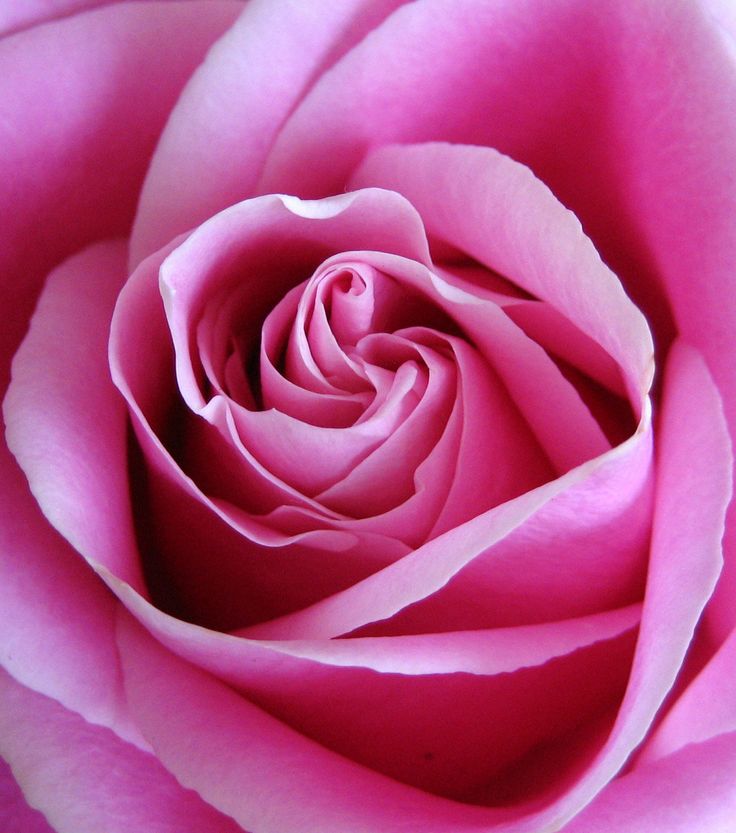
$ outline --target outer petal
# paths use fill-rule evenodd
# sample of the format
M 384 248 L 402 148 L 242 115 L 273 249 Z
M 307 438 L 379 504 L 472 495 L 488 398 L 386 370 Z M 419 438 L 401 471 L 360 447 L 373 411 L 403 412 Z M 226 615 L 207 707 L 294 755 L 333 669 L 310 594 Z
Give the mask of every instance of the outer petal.
M 654 733 L 648 740 L 637 763 L 666 756 L 693 742 L 700 742 L 722 733 L 736 731 L 736 632 L 733 632 L 706 666 L 681 694 Z
M 51 528 L 27 489 L 27 485 L 7 451 L 3 450 L 0 484 L 4 495 L 13 495 L 12 510 L 6 500 L 0 545 L 0 608 L 4 614 L 0 638 L 0 663 L 17 679 L 30 688 L 55 698 L 90 721 L 111 727 L 120 735 L 141 744 L 140 735 L 128 720 L 113 637 L 115 602 L 77 554 Z
M 456 803 L 407 787 L 340 757 L 285 726 L 218 681 L 169 653 L 136 624 L 124 617 L 120 621 L 119 643 L 129 699 L 138 721 L 159 758 L 181 783 L 195 789 L 212 805 L 234 817 L 244 828 L 261 833 L 386 833 L 410 828 L 435 833 L 462 833 L 487 831 L 489 822 L 505 813 Z M 202 720 L 202 703 L 208 704 L 207 720 Z
M 639 640 L 626 695 L 612 733 L 600 755 L 560 807 L 560 819 L 568 818 L 591 798 L 618 769 L 644 735 L 680 669 L 697 621 L 716 583 L 722 562 L 721 543 L 732 475 L 732 456 L 720 399 L 700 355 L 678 341 L 672 348 L 667 368 L 658 446 L 660 452 L 651 558 Z
M 93 246 L 52 273 L 30 331 L 13 364 L 14 378 L 4 403 L 8 443 L 20 461 L 42 511 L 66 538 L 92 562 L 100 561 L 129 576 L 135 586 L 142 589 L 128 501 L 125 408 L 106 371 L 106 345 L 112 304 L 125 275 L 126 245 L 115 241 Z M 8 670 L 29 687 L 56 698 L 91 721 L 110 726 L 126 738 L 139 738 L 134 728 L 128 726 L 111 631 L 115 606 L 72 549 L 52 531 L 33 503 L 10 460 L 2 472 L 8 480 L 6 495 L 14 495 L 7 522 L 1 527 L 8 544 L 3 549 L 1 594 L 5 595 L 2 661 Z
M 279 127 L 321 73 L 404 0 L 281 0 L 251 0 L 238 22 L 218 44 L 190 82 L 175 109 L 157 150 L 143 191 L 131 245 L 131 262 L 133 266 L 174 237 L 225 207 L 252 194 L 255 183 Z
M 179 90 L 210 44 L 232 20 L 241 4 L 213 2 L 150 3 L 118 4 L 19 33 L 0 41 L 0 113 L 0 204 L 4 209 L 0 235 L 0 271 L 4 316 L 0 337 L 0 355 L 11 355 L 26 326 L 39 287 L 49 270 L 70 254 L 98 237 L 118 235 L 127 231 L 152 149 Z M 3 387 L 8 373 L 3 366 L 1 378 Z
M 238 7 L 224 3 L 187 3 L 124 5 L 100 10 L 9 37 L 0 43 L 0 76 L 15 82 L 0 84 L 0 167 L 0 204 L 8 208 L 0 225 L 0 289 L 4 314 L 0 337 L 0 376 L 5 387 L 12 353 L 25 328 L 39 287 L 48 270 L 70 252 L 98 235 L 127 230 L 150 151 L 178 90 L 211 41 L 231 20 Z M 1 661 L 25 685 L 59 699 L 66 706 L 133 739 L 139 736 L 127 723 L 119 686 L 119 670 L 110 630 L 116 603 L 42 516 L 9 452 L 0 451 L 0 481 L 5 499 L 0 510 L 0 605 L 4 614 Z
M 635 771 L 610 784 L 593 803 L 563 829 L 562 833 L 672 833 L 731 833 L 736 812 L 736 731 L 703 742 L 691 745 L 672 755 Z
M 10 0 L 1 0 L 0 5 L 0 34 L 5 35 L 27 27 L 52 20 L 104 4 L 105 0 L 25 0 L 21 3 Z
M 42 812 L 57 833 L 128 833 L 131 829 L 151 833 L 237 833 L 240 829 L 233 821 L 215 810 L 190 791 L 182 788 L 152 755 L 128 745 L 103 728 L 91 726 L 76 714 L 67 711 L 56 702 L 21 686 L 4 673 L 0 673 L 0 753 L 8 762 L 29 804 Z
M 8 444 L 29 479 L 30 487 L 43 512 L 68 541 L 91 561 L 101 563 L 143 592 L 144 586 L 140 571 L 130 508 L 127 469 L 127 414 L 124 401 L 112 383 L 107 365 L 107 345 L 113 305 L 126 276 L 127 247 L 123 240 L 97 244 L 69 260 L 51 274 L 34 315 L 29 332 L 14 359 L 12 367 L 13 378 L 4 402 Z
M 9 767 L 4 761 L 0 760 L 0 828 L 6 833 L 54 833 L 42 814 L 28 805 Z
M 585 749 L 601 746 L 600 726 L 595 722 L 619 703 L 629 672 L 639 614 L 638 606 L 565 622 L 517 628 L 374 639 L 259 641 L 209 631 L 163 615 L 109 576 L 107 581 L 134 614 L 166 647 L 230 684 L 269 713 L 305 735 L 363 765 L 436 794 L 480 803 L 503 782 L 508 766 L 514 761 L 517 778 L 505 780 L 505 788 L 517 795 L 538 795 L 550 782 L 556 786 Z M 541 774 L 533 768 L 541 759 L 548 764 Z

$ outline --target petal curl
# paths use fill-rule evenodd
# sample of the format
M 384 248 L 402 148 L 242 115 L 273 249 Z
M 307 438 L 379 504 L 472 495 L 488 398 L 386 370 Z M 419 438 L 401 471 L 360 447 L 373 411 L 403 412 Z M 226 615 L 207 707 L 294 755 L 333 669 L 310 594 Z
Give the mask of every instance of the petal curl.
M 125 743 L 104 728 L 90 726 L 78 715 L 67 711 L 57 703 L 18 684 L 4 672 L 0 672 L 0 753 L 9 764 L 30 805 L 42 811 L 56 833 L 121 833 L 136 829 L 159 833 L 236 833 L 241 830 L 232 820 L 210 807 L 195 794 L 182 788 L 151 754 Z
M 176 236 L 229 205 L 253 195 L 255 183 L 274 138 L 284 120 L 319 75 L 404 0 L 314 0 L 307 4 L 293 0 L 251 0 L 232 29 L 220 40 L 185 89 L 174 110 L 156 151 L 143 190 L 131 243 L 132 266 Z
M 736 769 L 736 732 L 730 732 L 707 741 L 690 745 L 680 751 L 626 775 L 610 784 L 582 813 L 562 829 L 561 833 L 701 833 L 730 833 L 736 813 L 736 790 L 733 774 Z

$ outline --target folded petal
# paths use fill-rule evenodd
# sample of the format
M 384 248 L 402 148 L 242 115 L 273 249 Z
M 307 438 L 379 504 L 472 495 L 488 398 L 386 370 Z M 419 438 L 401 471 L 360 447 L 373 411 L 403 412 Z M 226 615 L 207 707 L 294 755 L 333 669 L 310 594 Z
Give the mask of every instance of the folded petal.
M 219 42 L 190 81 L 174 109 L 155 154 L 143 191 L 131 243 L 132 266 L 173 238 L 227 206 L 254 194 L 254 185 L 275 135 L 288 115 L 321 73 L 404 0 L 318 0 L 306 4 L 290 0 L 252 0 L 231 30 Z
M 637 761 L 637 765 L 672 754 L 690 743 L 703 741 L 720 734 L 736 731 L 736 632 L 733 632 L 717 651 L 704 668 L 678 697 L 667 714 L 647 741 Z
M 211 804 L 234 818 L 243 828 L 264 833 L 313 833 L 343 833 L 347 829 L 361 833 L 375 833 L 396 828 L 398 824 L 435 833 L 459 833 L 488 830 L 491 822 L 509 815 L 503 811 L 458 804 L 398 783 L 339 756 L 279 722 L 222 683 L 169 653 L 136 624 L 121 618 L 118 643 L 125 672 L 128 695 L 140 726 L 156 750 L 159 758 L 183 785 L 195 789 Z M 207 704 L 207 720 L 202 720 L 202 704 Z
M 647 390 L 653 371 L 653 346 L 645 319 L 626 295 L 620 283 L 602 261 L 576 219 L 528 169 L 491 149 L 456 145 L 430 144 L 384 148 L 371 153 L 353 175 L 354 185 L 386 187 L 404 194 L 420 212 L 429 236 L 443 240 L 554 307 L 609 353 L 622 369 L 633 405 L 638 408 L 642 392 Z
M 13 359 L 11 384 L 3 404 L 7 430 L 7 442 L 28 479 L 32 491 L 46 517 L 65 538 L 90 561 L 100 563 L 144 591 L 133 527 L 127 472 L 127 415 L 124 401 L 111 381 L 107 360 L 107 345 L 113 308 L 126 274 L 126 241 L 113 241 L 94 245 L 64 263 L 49 276 L 27 336 Z
M 520 548 L 529 560 L 527 567 L 522 568 L 517 557 L 509 560 L 510 574 L 505 577 L 513 587 L 521 582 L 548 596 L 551 589 L 546 575 L 553 572 L 566 586 L 564 597 L 584 594 L 589 573 L 594 581 L 606 573 L 606 592 L 619 592 L 622 582 L 629 587 L 643 554 L 635 547 L 624 561 L 590 561 L 588 547 L 578 553 L 561 548 L 561 561 L 549 556 L 560 528 L 571 529 L 571 509 L 574 505 L 580 526 L 610 540 L 610 524 L 620 525 L 622 518 L 630 516 L 641 532 L 641 522 L 647 525 L 648 508 L 639 499 L 646 494 L 651 458 L 651 430 L 647 411 L 637 433 L 622 445 L 558 478 L 488 511 L 424 544 L 403 558 L 349 588 L 303 610 L 248 629 L 248 635 L 260 638 L 325 638 L 344 634 L 378 621 L 391 619 L 408 607 L 441 594 L 447 584 L 480 558 L 487 557 L 489 570 L 493 571 L 495 547 L 502 547 L 507 540 L 529 528 L 530 540 Z M 457 616 L 467 615 L 469 610 L 454 611 L 449 604 L 446 616 L 429 615 L 430 631 L 443 626 Z M 482 608 L 486 616 L 503 616 L 505 582 L 499 586 L 500 611 L 488 603 L 489 597 L 484 587 Z M 573 564 L 580 555 L 582 572 Z M 477 611 L 477 602 L 470 609 L 471 615 Z
M 0 607 L 3 612 L 3 626 L 0 632 L 0 663 L 16 679 L 29 688 L 56 699 L 66 707 L 81 714 L 89 722 L 110 727 L 119 735 L 139 745 L 145 745 L 128 716 L 114 641 L 115 601 L 77 553 L 54 531 L 41 513 L 22 475 L 7 451 L 2 449 L 0 481 L 4 495 L 13 495 L 12 508 L 0 526 Z
M 475 803 L 490 803 L 496 782 L 513 762 L 516 767 L 515 797 L 529 799 L 542 792 L 541 781 L 557 782 L 587 744 L 564 741 L 577 730 L 589 744 L 601 743 L 600 736 L 584 737 L 604 712 L 607 718 L 623 692 L 630 665 L 639 610 L 637 606 L 584 619 L 519 629 L 360 640 L 260 642 L 209 632 L 167 618 L 112 583 L 142 623 L 177 654 L 212 672 L 271 714 L 299 732 L 354 761 L 429 792 Z M 548 779 L 527 776 L 540 746 L 545 745 Z
M 736 813 L 736 783 L 732 775 L 736 769 L 736 732 L 731 732 L 700 743 L 694 743 L 675 753 L 637 769 L 609 784 L 598 797 L 572 821 L 562 829 L 561 833 L 700 833 L 730 833 Z
M 54 833 L 42 814 L 28 805 L 11 771 L 6 762 L 0 760 L 0 821 L 1 829 L 7 833 Z
M 29 805 L 42 812 L 56 833 L 116 833 L 136 829 L 154 833 L 236 833 L 241 830 L 233 820 L 216 811 L 194 793 L 183 788 L 161 765 L 154 756 L 125 743 L 106 729 L 89 725 L 79 715 L 69 712 L 57 703 L 18 684 L 4 672 L 0 673 L 0 754 L 8 763 Z
M 732 231 L 736 205 L 736 54 L 732 4 L 716 0 L 665 6 L 658 0 L 624 4 L 609 0 L 591 5 L 570 0 L 554 4 L 532 0 L 511 4 L 457 3 L 452 0 L 432 0 L 403 6 L 319 79 L 289 118 L 270 153 L 259 188 L 313 197 L 340 191 L 368 150 L 390 143 L 442 140 L 496 148 L 528 166 L 580 220 L 596 247 L 644 312 L 663 350 L 677 331 L 702 352 L 723 396 L 729 424 L 736 424 L 736 376 L 731 358 L 736 301 L 732 288 L 736 241 Z M 729 634 L 736 616 L 736 508 L 729 519 L 726 547 L 729 557 L 706 619 L 717 643 Z
M 722 537 L 732 475 L 732 453 L 719 396 L 701 355 L 681 342 L 674 343 L 667 366 L 659 436 L 659 458 L 656 499 L 648 579 L 639 639 L 628 688 L 607 744 L 572 791 L 556 807 L 558 821 L 567 820 L 611 778 L 643 738 L 680 669 L 700 615 L 713 590 L 722 565 Z

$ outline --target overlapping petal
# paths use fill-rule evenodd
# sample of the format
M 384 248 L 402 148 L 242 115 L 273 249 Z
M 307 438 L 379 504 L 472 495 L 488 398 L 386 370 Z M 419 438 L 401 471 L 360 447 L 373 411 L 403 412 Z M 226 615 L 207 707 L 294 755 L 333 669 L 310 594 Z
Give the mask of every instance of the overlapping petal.
M 108 730 L 88 724 L 77 714 L 67 711 L 54 700 L 23 687 L 2 670 L 0 674 L 0 753 L 8 763 L 28 803 L 43 814 L 57 833 L 98 833 L 103 830 L 115 833 L 137 828 L 156 833 L 202 833 L 234 833 L 240 829 L 231 819 L 215 810 L 194 793 L 183 788 L 151 753 L 139 750 L 121 740 Z

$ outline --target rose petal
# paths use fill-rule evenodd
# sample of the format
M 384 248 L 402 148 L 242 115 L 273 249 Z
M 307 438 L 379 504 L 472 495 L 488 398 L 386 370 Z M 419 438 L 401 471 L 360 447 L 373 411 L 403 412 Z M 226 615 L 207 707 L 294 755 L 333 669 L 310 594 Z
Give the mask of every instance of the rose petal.
M 0 527 L 0 604 L 4 618 L 0 644 L 0 661 L 5 669 L 25 686 L 54 698 L 92 723 L 109 727 L 126 740 L 145 746 L 140 734 L 130 721 L 121 685 L 119 666 L 114 644 L 115 601 L 78 555 L 55 533 L 41 514 L 12 458 L 3 450 L 1 481 L 4 495 L 13 495 L 13 511 Z
M 419 675 L 465 673 L 477 675 L 502 674 L 537 665 L 605 640 L 620 636 L 638 625 L 641 611 L 640 604 L 570 620 L 507 628 L 390 637 L 317 640 L 257 640 L 247 636 L 247 629 L 226 634 L 183 622 L 162 612 L 114 576 L 103 571 L 102 576 L 134 616 L 169 649 L 206 670 L 241 685 L 255 683 L 278 690 L 278 674 L 299 679 L 307 673 L 310 663 L 341 668 L 365 668 L 388 674 Z
M 52 522 L 91 560 L 102 559 L 140 586 L 135 545 L 131 535 L 126 479 L 125 414 L 109 379 L 105 356 L 106 328 L 115 294 L 124 274 L 125 245 L 117 241 L 95 245 L 54 271 L 28 336 L 14 363 L 14 379 L 4 404 L 10 443 L 22 463 L 37 499 Z M 2 664 L 26 686 L 56 698 L 91 721 L 111 727 L 122 736 L 141 744 L 140 736 L 129 723 L 120 689 L 119 670 L 109 634 L 115 606 L 76 554 L 53 531 L 39 511 L 9 454 L 3 449 L 2 472 L 5 495 L 13 495 L 0 526 L 3 541 L 0 550 L 0 594 L 7 621 L 3 630 Z
M 633 405 L 637 408 L 642 391 L 647 390 L 653 370 L 653 346 L 644 318 L 624 293 L 615 276 L 606 268 L 574 216 L 557 201 L 551 192 L 524 167 L 488 148 L 432 144 L 380 149 L 370 154 L 353 176 L 353 183 L 379 185 L 402 193 L 418 208 L 430 236 L 440 237 L 559 310 L 569 320 L 609 352 L 624 371 Z
M 570 794 L 558 806 L 558 822 L 566 820 L 601 789 L 642 739 L 680 669 L 697 621 L 716 583 L 722 564 L 721 542 L 732 474 L 732 453 L 718 392 L 700 354 L 678 341 L 671 348 L 667 366 L 659 438 L 659 462 L 650 565 L 639 640 L 627 692 L 607 745 Z
M 54 833 L 46 821 L 43 815 L 28 805 L 9 767 L 4 761 L 0 760 L 0 828 L 7 833 Z
M 126 458 L 127 421 L 124 403 L 111 381 L 107 368 L 106 351 L 113 306 L 126 276 L 127 245 L 122 240 L 92 246 L 51 272 L 32 320 L 29 333 L 16 354 L 12 367 L 13 378 L 4 402 L 8 444 L 28 479 L 32 492 L 49 521 L 85 558 L 102 564 L 144 593 L 144 583 L 140 570 L 130 508 Z
M 647 741 L 641 754 L 637 761 L 637 765 L 669 755 L 690 743 L 704 741 L 719 734 L 736 731 L 736 632 L 734 632 L 719 649 L 705 667 L 679 696 L 661 723 Z
M 184 400 L 197 412 L 205 403 L 199 384 L 200 373 L 199 360 L 190 352 L 196 341 L 194 330 L 209 300 L 225 291 L 237 291 L 246 277 L 249 302 L 246 320 L 240 322 L 242 327 L 260 327 L 267 314 L 292 287 L 307 279 L 323 259 L 338 252 L 373 249 L 428 261 L 428 250 L 421 219 L 409 203 L 398 195 L 376 188 L 315 202 L 272 196 L 243 201 L 211 218 L 172 250 L 161 266 L 160 282 L 168 319 L 176 350 L 177 376 Z
M 706 3 L 682 4 L 666 11 L 658 0 L 644 0 L 634 8 L 607 0 L 592 7 L 572 1 L 553 7 L 537 0 L 491 7 L 481 0 L 460 6 L 450 0 L 431 0 L 403 6 L 321 78 L 288 120 L 271 152 L 260 187 L 314 197 L 340 190 L 368 149 L 396 141 L 444 140 L 493 147 L 528 165 L 581 220 L 605 259 L 624 279 L 666 345 L 672 332 L 662 294 L 672 300 L 679 328 L 710 360 L 720 386 L 734 384 L 723 358 L 729 355 L 729 335 L 736 312 L 729 289 L 733 241 L 730 223 L 735 211 L 736 85 L 732 43 L 713 22 Z M 716 0 L 711 8 L 722 20 L 729 19 Z M 397 43 L 403 44 L 399 61 L 395 53 Z
M 233 821 L 209 806 L 195 794 L 182 788 L 152 755 L 128 745 L 103 728 L 90 726 L 79 716 L 67 711 L 56 702 L 21 686 L 0 671 L 0 752 L 9 764 L 30 805 L 41 810 L 57 833 L 114 833 L 136 829 L 160 833 L 201 833 L 235 833 L 240 829 Z
M 409 287 L 422 293 L 460 328 L 500 378 L 546 454 L 560 474 L 608 450 L 610 444 L 577 391 L 541 347 L 529 339 L 493 300 L 457 287 L 420 263 L 380 252 L 363 253 L 364 260 L 396 275 Z
M 317 0 L 306 4 L 290 0 L 251 0 L 239 20 L 213 49 L 180 98 L 155 153 L 143 190 L 131 244 L 131 262 L 133 266 L 177 235 L 229 205 L 251 195 L 257 177 L 277 130 L 307 89 L 324 70 L 403 1 L 393 0 Z
M 254 702 L 299 731 L 350 758 L 403 781 L 443 795 L 477 801 L 495 775 L 512 761 L 522 758 L 533 746 L 563 736 L 614 704 L 623 692 L 633 649 L 638 607 L 569 622 L 529 628 L 388 639 L 311 642 L 259 643 L 205 631 L 164 616 L 115 582 L 110 582 L 142 622 L 179 655 L 207 669 L 245 693 Z M 540 791 L 531 783 L 525 785 L 527 793 Z M 564 743 L 556 752 L 564 759 Z
M 736 377 L 731 359 L 736 306 L 732 265 L 736 259 L 733 218 L 736 213 L 736 53 L 731 5 L 720 0 L 664 6 L 659 0 L 643 0 L 634 6 L 606 0 L 593 5 L 575 2 L 550 5 L 538 0 L 490 5 L 480 0 L 465 5 L 443 0 L 404 5 L 318 81 L 286 123 L 269 158 L 259 188 L 315 197 L 341 190 L 367 149 L 391 142 L 445 140 L 494 147 L 529 166 L 579 218 L 607 264 L 620 276 L 653 327 L 659 348 L 665 349 L 676 330 L 703 353 L 723 395 L 729 424 L 736 424 Z M 736 539 L 728 531 L 726 567 L 706 616 L 717 643 L 727 637 L 736 619 Z M 736 507 L 727 526 L 736 531 Z
M 562 833 L 700 833 L 730 833 L 736 813 L 736 788 L 732 773 L 736 768 L 736 732 L 731 732 L 704 742 L 690 745 L 674 754 L 636 770 L 613 782 L 576 818 L 562 829 Z
M 493 547 L 529 522 L 533 525 L 534 515 L 548 509 L 550 514 L 540 526 L 542 544 L 537 543 L 531 554 L 541 552 L 545 561 L 550 559 L 549 544 L 544 532 L 550 521 L 553 529 L 560 523 L 570 528 L 570 507 L 575 506 L 581 525 L 597 528 L 598 535 L 614 517 L 618 525 L 631 508 L 632 483 L 636 484 L 633 494 L 641 495 L 650 463 L 650 428 L 646 412 L 645 420 L 631 439 L 608 453 L 573 470 L 566 475 L 505 503 L 432 540 L 405 557 L 346 590 L 299 612 L 248 629 L 248 635 L 259 638 L 328 638 L 348 633 L 367 624 L 392 617 L 405 608 L 440 591 L 455 575 L 486 552 L 493 559 Z M 575 587 L 567 593 L 583 592 L 586 579 L 565 563 L 565 569 L 554 559 L 554 573 L 564 575 Z M 530 580 L 549 594 L 549 586 L 543 577 L 545 569 L 536 568 Z M 607 572 L 606 563 L 595 561 L 595 573 Z M 612 564 L 614 573 L 621 569 L 621 564 Z M 488 616 L 488 596 L 483 604 Z M 584 554 L 588 563 L 590 550 L 586 548 Z M 529 575 L 516 579 L 527 583 Z M 435 627 L 444 620 L 433 618 Z M 519 571 L 518 561 L 513 564 L 514 571 Z M 606 586 L 611 588 L 610 572 Z M 631 572 L 628 564 L 623 573 Z
M 210 44 L 231 22 L 241 4 L 220 2 L 118 3 L 7 37 L 0 44 L 0 78 L 9 79 L 0 88 L 0 166 L 0 204 L 13 207 L 5 213 L 0 231 L 0 273 L 3 291 L 13 299 L 3 305 L 5 312 L 0 335 L 0 352 L 13 349 L 25 331 L 39 287 L 49 270 L 92 240 L 120 235 L 128 231 L 140 188 L 156 139 L 182 86 Z M 3 3 L 3 8 L 25 9 L 26 3 Z

